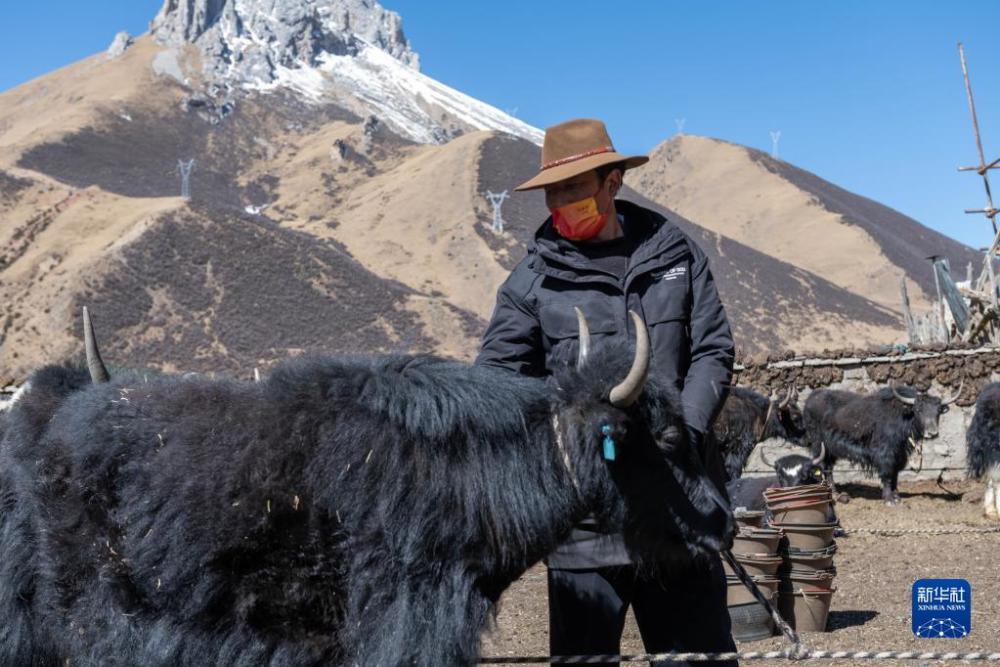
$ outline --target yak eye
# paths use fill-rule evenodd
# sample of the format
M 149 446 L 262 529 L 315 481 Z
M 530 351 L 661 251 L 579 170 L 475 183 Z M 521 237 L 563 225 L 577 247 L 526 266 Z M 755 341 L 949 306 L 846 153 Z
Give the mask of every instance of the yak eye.
M 947 412 L 948 412 L 949 408 L 947 405 L 941 405 L 939 409 L 939 414 L 943 414 Z
M 822 477 L 822 471 L 818 469 L 813 471 L 813 476 L 818 478 L 821 477 Z

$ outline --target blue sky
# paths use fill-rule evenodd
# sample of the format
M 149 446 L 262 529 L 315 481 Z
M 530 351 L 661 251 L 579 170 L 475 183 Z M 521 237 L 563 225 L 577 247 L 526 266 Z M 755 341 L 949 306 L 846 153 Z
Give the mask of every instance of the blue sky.
M 619 150 L 644 153 L 676 132 L 676 118 L 685 118 L 685 132 L 718 137 L 767 150 L 771 148 L 770 130 L 781 130 L 780 156 L 854 192 L 872 197 L 972 246 L 984 246 L 993 238 L 986 219 L 961 212 L 985 203 L 980 178 L 955 169 L 977 160 L 956 45 L 965 42 L 988 161 L 1000 155 L 1000 40 L 996 40 L 1000 3 L 903 1 L 773 2 L 566 1 L 446 2 L 438 0 L 384 0 L 384 5 L 401 13 L 405 32 L 421 56 L 423 72 L 541 128 L 571 117 L 590 116 L 605 119 Z M 161 0 L 52 0 L 4 7 L 0 35 L 0 91 L 107 47 L 117 29 L 142 33 L 161 5 Z

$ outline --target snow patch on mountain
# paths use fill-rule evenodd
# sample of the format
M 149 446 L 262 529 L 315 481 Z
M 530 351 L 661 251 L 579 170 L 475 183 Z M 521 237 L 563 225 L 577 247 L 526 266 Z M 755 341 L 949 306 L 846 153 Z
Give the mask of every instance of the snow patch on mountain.
M 419 143 L 441 143 L 470 130 L 500 130 L 540 144 L 543 132 L 488 104 L 472 98 L 419 72 L 419 58 L 403 34 L 400 16 L 383 8 L 376 0 L 166 0 L 151 28 L 155 38 L 173 52 L 190 43 L 199 49 L 204 72 L 210 84 L 225 84 L 222 89 L 267 92 L 283 89 L 293 90 L 307 101 L 340 105 L 363 117 L 375 115 L 397 133 Z M 179 78 L 169 63 L 158 61 L 159 71 Z
M 335 101 L 362 115 L 376 115 L 398 133 L 419 143 L 441 143 L 467 131 L 488 130 L 503 131 L 540 145 L 543 137 L 542 131 L 488 104 L 463 93 L 404 65 L 375 46 L 366 44 L 355 56 L 328 55 L 321 56 L 318 66 L 280 67 L 272 82 L 246 82 L 243 89 L 270 92 L 280 88 L 290 88 L 313 102 Z

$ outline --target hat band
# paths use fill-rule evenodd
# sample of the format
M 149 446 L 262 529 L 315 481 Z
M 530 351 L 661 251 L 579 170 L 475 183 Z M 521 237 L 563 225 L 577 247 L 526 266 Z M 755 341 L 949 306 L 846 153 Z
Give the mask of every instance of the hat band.
M 541 170 L 544 170 L 564 164 L 584 158 L 603 153 L 612 152 L 614 151 L 614 147 L 607 145 L 584 152 L 555 160 L 542 164 Z

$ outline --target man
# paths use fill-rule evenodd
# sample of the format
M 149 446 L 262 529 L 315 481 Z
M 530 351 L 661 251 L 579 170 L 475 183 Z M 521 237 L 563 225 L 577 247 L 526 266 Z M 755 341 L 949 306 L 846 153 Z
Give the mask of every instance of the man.
M 734 352 L 730 329 L 703 252 L 672 223 L 660 214 L 614 197 L 622 188 L 623 172 L 649 161 L 645 156 L 626 157 L 615 151 L 602 121 L 573 120 L 546 129 L 540 173 L 515 189 L 520 191 L 543 188 L 551 214 L 538 231 L 533 245 L 499 290 L 495 309 L 476 362 L 532 376 L 545 376 L 554 359 L 566 357 L 578 334 L 573 306 L 583 309 L 592 337 L 631 336 L 628 310 L 639 312 L 649 329 L 652 347 L 651 373 L 680 389 L 689 433 L 698 448 L 723 402 L 731 376 Z M 632 605 L 646 651 L 735 651 L 726 604 L 726 582 L 718 557 L 656 578 L 639 572 L 631 563 L 620 535 L 606 535 L 584 522 L 547 560 L 551 655 L 618 654 L 628 605 Z M 720 460 L 712 460 L 714 470 L 721 471 Z

